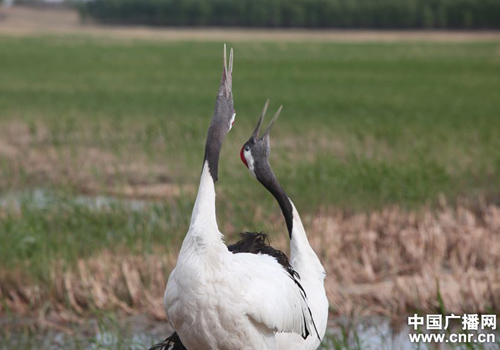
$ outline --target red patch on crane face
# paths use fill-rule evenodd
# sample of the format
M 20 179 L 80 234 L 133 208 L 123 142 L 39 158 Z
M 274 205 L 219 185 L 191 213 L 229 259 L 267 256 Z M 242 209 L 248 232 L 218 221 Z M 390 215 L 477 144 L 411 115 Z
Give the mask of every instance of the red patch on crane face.
M 248 164 L 244 154 L 244 148 L 243 146 L 240 152 L 240 157 L 242 161 L 248 169 Z

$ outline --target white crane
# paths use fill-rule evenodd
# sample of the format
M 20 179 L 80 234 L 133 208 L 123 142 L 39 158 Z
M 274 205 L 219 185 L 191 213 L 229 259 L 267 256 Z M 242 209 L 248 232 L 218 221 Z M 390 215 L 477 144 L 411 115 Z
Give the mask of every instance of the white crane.
M 272 119 L 263 136 L 259 138 L 259 131 L 268 106 L 269 101 L 267 101 L 255 130 L 250 138 L 243 146 L 240 153 L 242 161 L 247 167 L 252 175 L 273 195 L 279 204 L 286 222 L 290 238 L 290 262 L 292 267 L 300 276 L 300 282 L 308 298 L 308 304 L 312 313 L 319 337 L 310 336 L 305 339 L 295 334 L 280 333 L 276 335 L 278 342 L 278 349 L 317 349 L 326 331 L 329 305 L 324 288 L 325 271 L 320 261 L 309 243 L 305 230 L 298 213 L 293 203 L 280 185 L 269 164 L 270 148 L 269 134 L 281 111 L 281 106 Z
M 310 334 L 318 335 L 307 302 L 307 298 L 293 270 L 282 265 L 279 261 L 285 254 L 278 254 L 268 246 L 253 253 L 232 253 L 224 243 L 222 234 L 218 229 L 215 206 L 215 183 L 218 177 L 218 160 L 224 138 L 231 128 L 235 115 L 232 92 L 232 49 L 230 54 L 228 70 L 226 62 L 226 51 L 224 46 L 224 69 L 215 105 L 215 109 L 208 132 L 199 189 L 193 210 L 189 229 L 181 247 L 176 266 L 169 277 L 164 298 L 164 307 L 168 321 L 185 347 L 190 350 L 259 350 L 276 349 L 276 332 L 296 333 L 306 339 Z

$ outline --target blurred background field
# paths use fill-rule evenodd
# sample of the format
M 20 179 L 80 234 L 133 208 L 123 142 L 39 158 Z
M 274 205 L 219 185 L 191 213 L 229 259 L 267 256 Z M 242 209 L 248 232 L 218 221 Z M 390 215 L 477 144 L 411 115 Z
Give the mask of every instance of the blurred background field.
M 364 0 L 298 0 L 294 1 L 278 0 L 239 0 L 235 1 L 219 0 L 194 1 L 190 0 L 96 0 L 92 1 L 77 2 L 79 11 L 83 19 L 112 24 L 137 24 L 179 26 L 279 27 L 322 28 L 409 28 L 488 29 L 500 27 L 500 1 L 496 0 L 384 0 L 380 1 Z
M 1 315 L 38 315 L 34 328 L 48 329 L 106 314 L 144 314 L 162 320 L 162 297 L 167 277 L 188 226 L 202 162 L 204 143 L 222 67 L 222 42 L 235 49 L 234 85 L 236 122 L 222 149 L 217 202 L 219 227 L 230 243 L 241 230 L 269 231 L 273 243 L 287 251 L 286 227 L 274 199 L 250 176 L 238 157 L 241 146 L 249 137 L 265 100 L 270 97 L 272 110 L 284 105 L 282 114 L 272 133 L 272 163 L 275 173 L 301 213 L 310 238 L 328 272 L 327 287 L 333 316 L 358 317 L 373 315 L 404 317 L 414 310 L 440 312 L 498 312 L 500 300 L 500 137 L 500 37 L 497 33 L 357 32 L 274 32 L 212 29 L 208 31 L 81 26 L 74 12 L 13 8 L 4 10 L 0 25 L 0 307 Z

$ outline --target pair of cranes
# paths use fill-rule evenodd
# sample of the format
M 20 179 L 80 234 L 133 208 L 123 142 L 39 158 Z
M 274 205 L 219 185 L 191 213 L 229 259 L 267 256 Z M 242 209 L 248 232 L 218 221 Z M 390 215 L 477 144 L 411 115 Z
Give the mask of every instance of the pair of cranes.
M 267 101 L 251 138 L 241 148 L 241 159 L 251 173 L 276 199 L 285 219 L 290 239 L 290 262 L 285 254 L 271 247 L 265 235 L 257 233 L 243 233 L 239 242 L 226 247 L 223 234 L 219 231 L 216 218 L 215 183 L 218 178 L 219 155 L 223 142 L 235 119 L 232 88 L 233 52 L 231 48 L 228 65 L 226 58 L 226 49 L 224 45 L 224 68 L 216 100 L 214 112 L 207 136 L 204 158 L 198 193 L 193 210 L 189 229 L 181 247 L 176 266 L 169 277 L 164 297 L 164 307 L 168 321 L 176 332 L 162 342 L 154 346 L 150 350 L 226 350 L 317 349 L 325 333 L 328 314 L 328 302 L 324 287 L 325 270 L 310 245 L 299 215 L 293 203 L 280 185 L 269 164 L 270 146 L 269 134 L 281 111 L 281 106 L 263 134 L 259 138 L 260 128 L 268 106 Z

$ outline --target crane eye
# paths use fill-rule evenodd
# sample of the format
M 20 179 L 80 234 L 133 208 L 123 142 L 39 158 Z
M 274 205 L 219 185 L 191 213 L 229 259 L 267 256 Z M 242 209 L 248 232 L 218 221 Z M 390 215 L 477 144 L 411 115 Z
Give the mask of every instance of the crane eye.
M 244 150 L 246 151 L 250 151 L 250 146 L 249 145 L 245 145 Z

